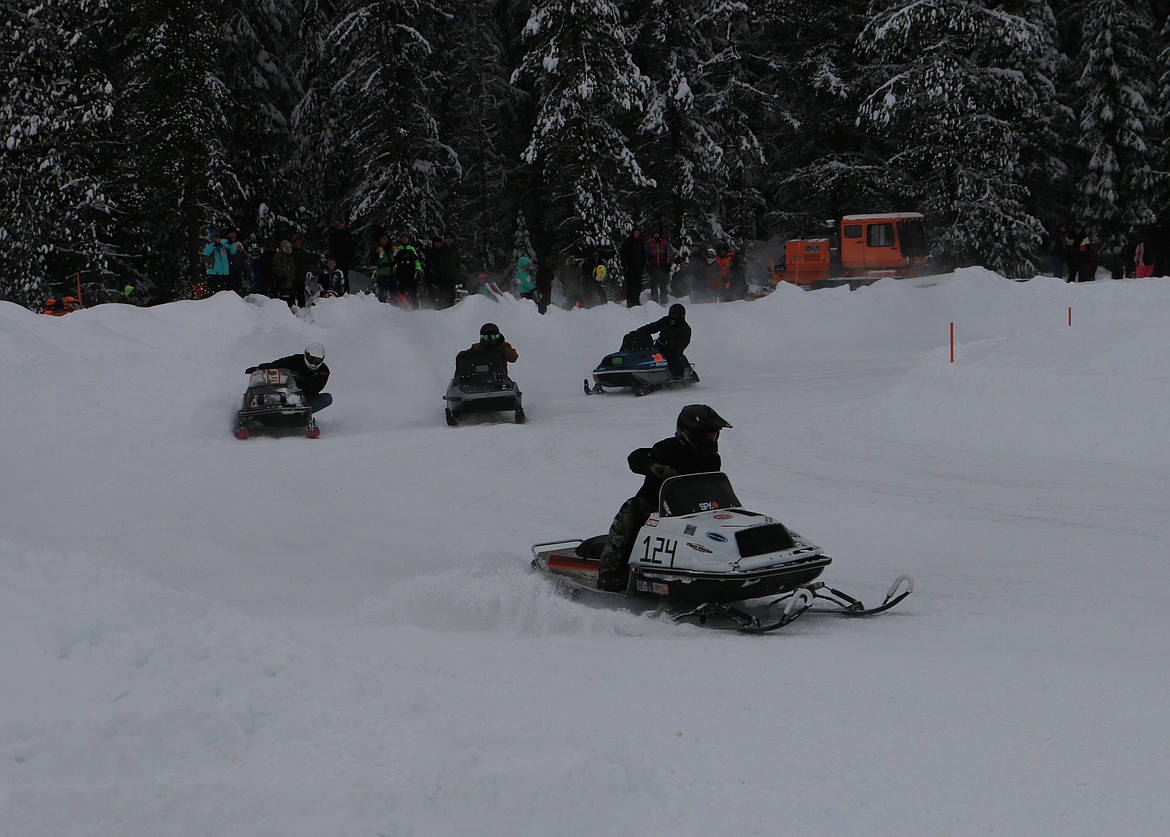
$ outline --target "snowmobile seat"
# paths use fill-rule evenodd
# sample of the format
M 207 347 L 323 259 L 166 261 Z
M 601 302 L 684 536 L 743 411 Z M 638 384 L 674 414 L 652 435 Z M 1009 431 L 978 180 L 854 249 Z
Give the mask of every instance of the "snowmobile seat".
M 579 543 L 575 549 L 576 556 L 582 558 L 599 560 L 608 540 L 609 534 L 601 534 L 589 538 Z
M 652 349 L 654 345 L 654 339 L 652 335 L 635 331 L 631 331 L 623 337 L 621 348 L 621 352 L 627 352 Z
M 499 352 L 488 351 L 465 350 L 458 353 L 456 360 L 455 382 L 462 388 L 508 389 L 513 385 L 507 373 L 506 362 Z

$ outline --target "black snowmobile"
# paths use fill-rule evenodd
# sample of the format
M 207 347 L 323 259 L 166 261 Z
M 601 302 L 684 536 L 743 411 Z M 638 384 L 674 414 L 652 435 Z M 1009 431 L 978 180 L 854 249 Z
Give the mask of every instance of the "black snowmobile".
M 665 355 L 657 346 L 652 335 L 632 330 L 624 336 L 620 351 L 606 355 L 593 371 L 594 384 L 591 388 L 588 379 L 584 384 L 585 395 L 604 393 L 605 387 L 614 388 L 630 387 L 634 395 L 641 396 L 664 387 L 689 386 L 700 381 L 689 361 L 683 355 L 684 371 L 682 379 L 674 380 Z
M 525 415 L 522 404 L 522 394 L 517 385 L 508 375 L 506 361 L 498 352 L 465 350 L 457 354 L 455 373 L 444 396 L 446 422 L 455 427 L 466 414 L 489 413 L 508 411 L 513 412 L 514 420 L 517 424 L 525 422 Z
M 288 369 L 260 368 L 251 372 L 241 408 L 237 413 L 238 423 L 236 439 L 248 439 L 252 431 L 263 430 L 286 431 L 290 429 L 305 428 L 307 437 L 312 439 L 319 438 L 320 431 L 307 399 L 298 384 L 295 376 Z
M 817 580 L 832 559 L 817 546 L 770 517 L 743 508 L 724 473 L 676 476 L 663 482 L 658 511 L 648 519 L 634 540 L 625 591 L 613 593 L 597 590 L 597 573 L 607 535 L 533 544 L 532 568 L 551 577 L 571 595 L 594 596 L 613 601 L 619 598 L 675 613 L 674 620 L 729 623 L 743 632 L 763 633 L 781 628 L 806 612 L 821 610 L 848 616 L 874 615 L 894 607 L 913 591 L 913 580 L 906 574 L 895 579 L 881 605 L 869 608 L 856 599 Z M 832 607 L 814 608 L 816 600 L 830 603 Z

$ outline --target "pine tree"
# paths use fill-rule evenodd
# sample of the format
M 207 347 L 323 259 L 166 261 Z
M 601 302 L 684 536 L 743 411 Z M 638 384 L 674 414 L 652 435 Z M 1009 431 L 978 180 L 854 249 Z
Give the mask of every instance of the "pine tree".
M 1154 109 L 1156 91 L 1151 81 L 1157 77 L 1156 53 L 1147 46 L 1156 39 L 1154 22 L 1146 11 L 1123 0 L 1091 0 L 1081 15 L 1084 35 L 1077 61 L 1082 70 L 1075 84 L 1079 119 L 1078 145 L 1088 161 L 1077 185 L 1076 211 L 1097 244 L 1103 261 L 1110 260 L 1116 273 L 1120 267 L 1120 258 L 1135 232 L 1156 218 L 1156 181 L 1149 138 L 1156 135 L 1160 120 Z
M 108 9 L 104 0 L 42 0 L 36 4 L 6 1 L 0 3 L 0 183 L 0 298 L 37 307 L 75 271 L 105 272 L 105 255 L 99 231 L 103 217 L 112 210 L 104 186 L 94 175 L 99 142 L 111 116 L 111 85 L 95 66 L 95 36 L 107 22 Z
M 732 35 L 748 23 L 748 5 L 734 0 L 652 0 L 637 25 L 638 37 L 635 54 L 643 72 L 651 81 L 651 94 L 640 132 L 651 139 L 639 145 L 639 157 L 648 161 L 648 172 L 657 184 L 652 200 L 643 203 L 643 217 L 667 218 L 666 236 L 688 250 L 700 242 L 723 242 L 747 231 L 762 201 L 754 190 L 744 188 L 764 165 L 763 148 L 751 126 L 750 115 L 762 110 L 761 96 L 742 76 L 743 61 Z
M 300 61 L 301 48 L 295 38 L 298 14 L 294 0 L 244 0 L 234 9 L 226 8 L 220 24 L 220 68 L 216 75 L 222 79 L 229 98 L 224 107 L 227 119 L 226 152 L 238 179 L 239 204 L 223 208 L 223 215 L 243 225 L 245 234 L 253 229 L 261 206 L 291 216 L 307 203 L 306 183 L 288 177 L 294 161 L 296 145 L 290 122 L 293 109 L 302 97 L 293 66 Z
M 302 204 L 320 216 L 350 222 L 355 220 L 348 203 L 357 181 L 353 165 L 345 156 L 343 143 L 351 121 L 341 109 L 334 89 L 343 67 L 334 59 L 334 48 L 328 39 L 337 19 L 337 3 L 332 0 L 304 0 L 295 39 L 300 46 L 296 62 L 296 86 L 301 94 L 291 114 L 291 132 L 294 145 L 286 172 L 289 183 L 293 184 Z
M 1040 97 L 1017 62 L 1037 50 L 1045 33 L 1020 17 L 972 0 L 901 0 L 892 4 L 872 3 L 867 23 L 859 38 L 859 50 L 867 63 L 868 83 L 859 114 L 863 124 L 891 143 L 890 168 L 906 173 L 921 209 L 933 223 L 935 252 L 942 255 L 943 264 L 980 264 L 1009 276 L 1031 276 L 1042 251 L 1043 224 L 1029 211 L 1029 198 L 1021 176 L 1029 128 L 1039 112 Z
M 536 0 L 524 32 L 525 55 L 513 78 L 531 91 L 536 103 L 536 118 L 522 159 L 534 168 L 546 225 L 559 248 L 612 245 L 615 231 L 630 227 L 630 196 L 638 189 L 654 186 L 634 156 L 629 138 L 618 129 L 622 114 L 643 109 L 648 85 L 631 58 L 628 38 L 615 3 L 610 0 Z
M 912 191 L 903 171 L 887 166 L 888 144 L 858 124 L 859 84 L 854 45 L 864 22 L 865 0 L 840 0 L 832 4 L 809 3 L 804 0 L 767 0 L 761 3 L 751 38 L 749 63 L 756 84 L 768 94 L 770 105 L 762 132 L 768 161 L 766 190 L 769 226 L 787 234 L 804 235 L 821 233 L 825 220 L 851 213 L 902 210 L 902 196 Z
M 245 189 L 226 147 L 231 94 L 219 77 L 220 22 L 203 4 L 192 0 L 137 0 L 119 6 L 112 65 L 120 68 L 116 83 L 116 143 L 108 151 L 116 166 L 110 173 L 123 211 L 116 255 L 124 270 L 135 277 L 158 282 L 162 297 L 184 294 L 192 281 L 205 273 L 199 251 L 206 242 L 206 227 L 228 221 L 225 211 L 245 201 Z
M 341 5 L 339 18 L 327 37 L 327 45 L 336 64 L 336 83 L 334 87 L 338 111 L 348 122 L 340 136 L 340 152 L 355 171 L 355 181 L 345 202 L 354 218 L 378 218 L 392 231 L 406 231 L 416 238 L 442 228 L 444 222 L 443 185 L 455 171 L 456 161 L 450 148 L 441 142 L 433 111 L 436 93 L 433 67 L 442 56 L 436 56 L 426 33 L 434 31 L 433 5 L 416 0 L 349 0 Z
M 518 172 L 525 137 L 515 127 L 520 124 L 521 93 L 508 81 L 511 71 L 503 29 L 505 11 L 497 0 L 448 0 L 443 9 L 446 19 L 435 36 L 438 53 L 447 57 L 439 71 L 442 92 L 435 109 L 440 135 L 453 151 L 459 166 L 441 190 L 445 212 L 445 227 L 456 232 L 466 255 L 482 270 L 496 267 L 509 258 L 509 231 L 520 207 Z

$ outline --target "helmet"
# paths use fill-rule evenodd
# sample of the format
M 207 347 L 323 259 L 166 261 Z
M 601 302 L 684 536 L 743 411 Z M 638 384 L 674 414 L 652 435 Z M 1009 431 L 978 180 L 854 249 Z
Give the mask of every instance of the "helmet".
M 688 405 L 680 411 L 676 424 L 676 435 L 680 440 L 699 451 L 706 453 L 714 453 L 718 451 L 718 439 L 721 428 L 733 427 L 707 405 Z
M 497 325 L 493 323 L 485 323 L 480 330 L 480 338 L 481 342 L 494 345 L 502 341 L 503 337 Z
M 315 371 L 323 364 L 325 356 L 325 349 L 320 343 L 311 343 L 306 348 L 304 354 L 305 362 L 309 369 Z
M 681 303 L 676 303 L 671 305 L 668 311 L 669 316 L 674 317 L 686 317 L 686 309 Z

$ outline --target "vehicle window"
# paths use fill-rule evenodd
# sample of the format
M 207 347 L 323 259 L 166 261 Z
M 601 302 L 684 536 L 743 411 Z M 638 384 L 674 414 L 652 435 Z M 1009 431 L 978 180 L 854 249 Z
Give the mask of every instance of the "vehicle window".
M 892 223 L 880 223 L 869 225 L 867 229 L 867 246 L 872 247 L 889 247 L 894 245 L 894 228 Z
M 859 224 L 846 224 L 843 228 L 843 236 L 846 238 L 862 238 L 862 226 Z

